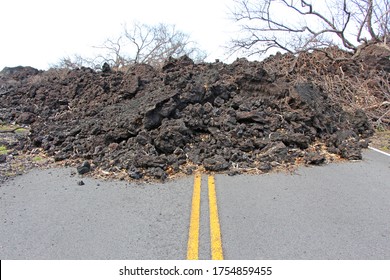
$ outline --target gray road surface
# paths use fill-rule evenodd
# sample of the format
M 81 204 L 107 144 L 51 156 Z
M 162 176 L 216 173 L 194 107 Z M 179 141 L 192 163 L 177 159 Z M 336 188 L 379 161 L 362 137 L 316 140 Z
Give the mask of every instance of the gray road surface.
M 223 246 L 225 259 L 390 259 L 390 158 L 372 151 L 365 151 L 363 161 L 329 165 L 321 167 L 301 168 L 294 174 L 273 174 L 258 176 L 236 176 L 216 175 L 216 187 Z M 193 185 L 193 176 L 164 184 L 150 185 L 131 184 L 123 182 L 104 182 L 84 177 L 85 186 L 77 186 L 78 176 L 72 178 L 70 169 L 34 170 L 0 186 L 0 259 L 186 259 L 186 254 Z M 203 175 L 201 197 L 200 244 L 200 259 L 210 259 L 210 252 L 207 188 L 207 176 Z
M 284 174 L 257 176 L 240 176 L 229 178 L 222 176 L 216 178 L 218 188 L 219 210 L 225 255 L 229 259 L 390 259 L 390 158 L 372 151 L 366 151 L 363 161 L 339 164 L 331 164 L 323 167 L 301 168 L 294 175 Z
M 36 170 L 15 179 L 0 188 L 0 259 L 184 259 L 186 255 L 186 245 L 190 213 L 189 209 L 192 193 L 192 178 L 182 179 L 168 184 L 152 185 L 139 185 L 122 182 L 103 182 L 88 178 L 82 178 L 86 185 L 80 186 L 76 185 L 80 178 L 70 176 L 71 169 L 53 169 L 49 170 Z

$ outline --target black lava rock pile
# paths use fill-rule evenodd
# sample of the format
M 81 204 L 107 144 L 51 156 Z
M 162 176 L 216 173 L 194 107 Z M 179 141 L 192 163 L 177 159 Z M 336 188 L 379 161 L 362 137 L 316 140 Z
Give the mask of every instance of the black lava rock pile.
M 72 70 L 57 70 L 39 71 L 32 68 L 5 68 L 0 74 L 0 119 L 4 122 L 14 122 L 31 126 L 29 138 L 20 144 L 20 148 L 27 150 L 41 148 L 57 161 L 88 161 L 95 167 L 110 172 L 126 171 L 129 178 L 138 179 L 149 177 L 164 179 L 175 173 L 190 173 L 199 166 L 209 171 L 225 171 L 234 174 L 249 170 L 267 172 L 280 165 L 293 165 L 298 162 L 317 164 L 325 163 L 327 154 L 334 154 L 347 159 L 361 159 L 361 148 L 367 147 L 367 139 L 373 132 L 365 113 L 360 110 L 348 113 L 342 110 L 341 106 L 330 100 L 324 92 L 309 82 L 297 82 L 279 75 L 271 75 L 265 71 L 261 62 L 250 62 L 242 58 L 231 64 L 215 63 L 194 64 L 188 57 L 169 60 L 161 70 L 145 65 L 134 65 L 126 71 L 94 71 L 88 68 Z

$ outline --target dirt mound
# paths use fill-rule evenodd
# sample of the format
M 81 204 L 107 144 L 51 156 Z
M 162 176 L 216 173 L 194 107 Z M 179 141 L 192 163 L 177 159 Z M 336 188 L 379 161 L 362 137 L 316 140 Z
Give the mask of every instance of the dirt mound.
M 373 132 L 369 121 L 363 111 L 346 112 L 320 88 L 310 81 L 292 81 L 290 77 L 276 74 L 265 70 L 264 63 L 252 62 L 242 59 L 231 64 L 215 63 L 194 64 L 188 57 L 169 60 L 160 71 L 146 65 L 136 65 L 124 72 L 112 71 L 106 67 L 104 71 L 96 72 L 90 69 L 34 71 L 29 68 L 8 69 L 0 73 L 0 93 L 1 97 L 0 118 L 6 122 L 14 122 L 31 125 L 30 136 L 20 144 L 22 149 L 29 150 L 40 147 L 57 161 L 89 160 L 93 168 L 111 172 L 121 172 L 131 178 L 137 179 L 149 177 L 164 179 L 176 173 L 189 173 L 200 167 L 210 171 L 226 171 L 234 174 L 249 170 L 269 171 L 281 165 L 286 166 L 301 162 L 319 164 L 325 162 L 329 153 L 348 159 L 361 159 L 361 147 L 367 147 L 367 139 Z

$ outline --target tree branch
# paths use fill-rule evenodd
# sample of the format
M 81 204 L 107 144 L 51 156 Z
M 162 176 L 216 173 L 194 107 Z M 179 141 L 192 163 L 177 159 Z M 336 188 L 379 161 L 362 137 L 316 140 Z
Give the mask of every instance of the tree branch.
M 263 53 L 273 47 L 295 52 L 312 49 L 318 47 L 333 45 L 337 45 L 357 53 L 359 43 L 369 41 L 363 36 L 366 32 L 374 42 L 384 41 L 387 37 L 390 26 L 389 19 L 390 15 L 389 10 L 390 5 L 389 0 L 382 4 L 381 1 L 367 0 L 334 0 L 333 5 L 326 2 L 325 9 L 319 5 L 315 6 L 316 1 L 301 0 L 297 1 L 291 0 L 235 0 L 236 8 L 232 14 L 237 22 L 241 23 L 242 37 L 231 42 L 236 50 L 252 48 L 258 48 L 252 53 Z M 289 9 L 292 13 L 288 18 L 280 16 L 279 9 Z M 309 22 L 304 24 L 299 24 L 299 20 Z M 382 33 L 387 35 L 382 38 L 377 35 Z M 352 33 L 355 26 L 355 34 Z M 301 38 L 294 42 L 295 38 Z M 246 40 L 252 40 L 249 44 Z M 317 28 L 319 22 L 321 27 Z

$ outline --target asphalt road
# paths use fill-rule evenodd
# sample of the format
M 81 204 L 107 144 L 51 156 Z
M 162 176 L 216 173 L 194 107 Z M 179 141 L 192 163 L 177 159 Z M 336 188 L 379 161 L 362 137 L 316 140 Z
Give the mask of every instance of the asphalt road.
M 282 173 L 257 176 L 242 175 L 238 176 L 215 175 L 215 182 L 219 221 L 210 224 L 207 175 L 202 175 L 199 205 L 199 259 L 210 259 L 213 243 L 210 239 L 210 229 L 217 224 L 220 229 L 224 259 L 390 259 L 390 157 L 367 150 L 363 161 L 335 164 L 319 167 L 302 167 L 293 174 Z M 89 178 L 82 178 L 86 185 L 78 186 L 79 176 L 71 176 L 71 169 L 52 169 L 48 170 L 34 170 L 0 186 L 0 259 L 186 259 L 192 209 L 193 203 L 194 176 L 189 177 L 162 184 L 131 184 L 124 182 L 104 182 Z
M 217 176 L 219 210 L 226 259 L 234 259 L 390 259 L 390 157 L 371 151 L 366 151 L 363 161 L 328 165 L 323 167 L 301 168 L 294 175 L 284 174 L 257 176 L 243 176 L 228 178 Z

